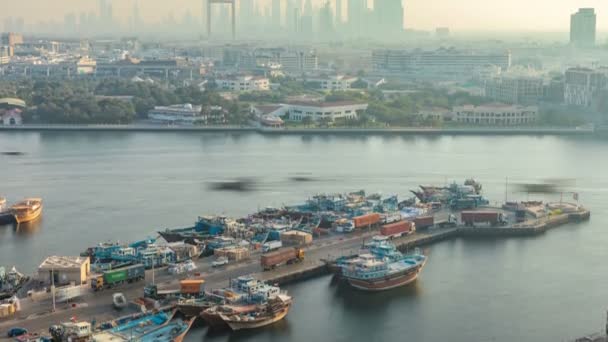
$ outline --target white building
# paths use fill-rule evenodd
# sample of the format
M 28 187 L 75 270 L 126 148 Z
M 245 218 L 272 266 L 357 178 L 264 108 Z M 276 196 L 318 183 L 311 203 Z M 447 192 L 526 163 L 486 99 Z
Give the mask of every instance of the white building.
M 363 112 L 367 110 L 368 104 L 350 101 L 342 101 L 338 102 L 292 102 L 287 104 L 288 107 L 286 112 L 290 121 L 302 121 L 305 117 L 310 117 L 315 121 L 326 118 L 332 121 L 339 119 L 356 119 L 358 116 L 358 112 Z
M 434 51 L 406 50 L 372 50 L 372 67 L 374 72 L 383 76 L 402 77 L 417 79 L 446 80 L 455 80 L 472 78 L 475 73 L 490 66 L 498 66 L 503 72 L 511 67 L 511 53 L 507 51 L 497 52 L 467 51 L 443 48 Z
M 72 283 L 79 285 L 87 282 L 87 279 L 90 273 L 90 261 L 89 257 L 61 256 L 50 256 L 43 261 L 38 268 L 38 280 L 46 284 L 65 285 Z
M 319 84 L 318 89 L 329 91 L 335 90 L 336 91 L 341 91 L 350 90 L 353 83 L 357 81 L 357 77 L 348 76 L 342 75 L 333 75 L 329 76 L 323 76 L 307 78 L 305 81 Z
M 543 79 L 539 77 L 531 75 L 503 75 L 503 76 L 490 79 L 485 83 L 485 96 L 493 100 L 504 103 L 517 104 L 537 104 L 543 95 Z
M 191 104 L 178 104 L 180 105 L 162 106 L 157 106 L 148 112 L 148 118 L 156 122 L 168 124 L 195 124 L 204 123 L 207 121 L 207 117 L 202 114 L 202 106 L 194 106 Z
M 315 53 L 309 52 L 310 53 L 298 52 L 289 52 L 280 54 L 278 62 L 282 65 L 283 70 L 289 73 L 295 74 L 299 74 L 307 72 L 313 72 L 319 69 L 318 62 L 318 57 Z
M 538 107 L 534 106 L 506 105 L 502 104 L 491 104 L 479 106 L 467 105 L 453 108 L 453 121 L 463 124 L 472 125 L 501 126 L 507 126 L 528 125 L 533 124 L 537 121 L 538 115 Z
M 268 78 L 248 75 L 244 76 L 234 76 L 223 78 L 219 78 L 215 80 L 216 83 L 219 89 L 224 90 L 236 92 L 261 91 L 266 91 L 270 90 L 270 83 Z
M 565 105 L 574 105 L 578 106 L 591 107 L 595 99 L 600 91 L 606 89 L 608 86 L 608 69 L 571 68 L 565 71 L 564 98 Z

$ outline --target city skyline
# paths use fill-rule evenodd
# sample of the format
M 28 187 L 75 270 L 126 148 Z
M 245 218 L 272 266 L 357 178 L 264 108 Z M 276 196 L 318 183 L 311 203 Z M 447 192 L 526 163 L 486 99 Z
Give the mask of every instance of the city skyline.
M 598 16 L 597 27 L 599 31 L 608 31 L 608 20 L 603 20 L 602 13 L 608 13 L 608 4 L 590 0 L 581 1 L 565 0 L 557 4 L 547 0 L 540 0 L 533 2 L 526 2 L 519 0 L 499 4 L 486 2 L 479 0 L 464 0 L 457 2 L 449 0 L 412 0 L 403 2 L 405 27 L 410 29 L 433 30 L 437 27 L 448 27 L 453 31 L 510 31 L 567 32 L 569 28 L 569 16 L 581 7 L 594 7 Z M 66 16 L 74 15 L 82 18 L 82 13 L 94 13 L 99 15 L 99 1 L 91 0 L 85 2 L 73 0 L 59 0 L 50 4 L 32 0 L 25 0 L 5 6 L 0 16 L 0 22 L 4 22 L 7 18 L 23 18 L 26 26 L 42 21 L 63 22 Z M 139 17 L 142 22 L 148 23 L 165 21 L 173 17 L 180 18 L 189 12 L 195 20 L 200 20 L 202 8 L 202 0 L 177 0 L 170 3 L 153 0 L 154 1 L 139 1 Z M 122 26 L 128 27 L 133 11 L 133 1 L 117 1 L 105 0 L 113 7 L 113 15 Z M 258 8 L 252 15 L 270 16 L 277 11 L 272 10 L 272 0 L 257 0 Z M 281 6 L 281 21 L 284 27 L 291 20 L 290 14 L 286 13 L 290 6 L 287 0 Z M 342 0 L 342 21 L 348 21 L 348 5 L 353 0 Z M 312 0 L 312 4 L 317 11 L 325 4 L 326 0 Z M 335 0 L 331 0 L 332 8 L 335 12 Z M 32 14 L 32 6 L 40 9 Z M 368 7 L 372 7 L 372 1 L 368 1 Z

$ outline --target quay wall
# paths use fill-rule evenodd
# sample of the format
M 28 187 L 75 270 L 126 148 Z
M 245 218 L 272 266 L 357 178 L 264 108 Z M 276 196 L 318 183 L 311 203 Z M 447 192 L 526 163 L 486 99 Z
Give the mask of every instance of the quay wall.
M 491 127 L 467 128 L 340 128 L 264 128 L 232 125 L 220 126 L 170 126 L 143 124 L 115 125 L 105 125 L 101 124 L 91 125 L 34 124 L 13 126 L 0 125 L 0 131 L 102 131 L 125 132 L 198 132 L 202 133 L 209 132 L 244 133 L 248 132 L 266 135 L 288 135 L 293 134 L 302 135 L 306 134 L 315 135 L 406 135 L 410 134 L 421 135 L 589 135 L 595 132 L 593 128 L 583 128 L 579 127 L 569 128 L 534 127 L 509 127 L 505 128 Z
M 523 237 L 540 235 L 550 229 L 558 227 L 568 223 L 575 223 L 584 221 L 590 219 L 590 212 L 586 209 L 579 212 L 557 215 L 543 219 L 537 219 L 518 224 L 512 226 L 500 227 L 463 227 L 443 229 L 417 235 L 412 235 L 392 240 L 400 251 L 405 252 L 416 247 L 427 245 L 454 238 L 513 237 Z M 329 265 L 330 259 L 325 262 L 318 260 L 304 261 L 300 266 L 280 268 L 274 271 L 261 273 L 260 278 L 272 283 L 280 284 L 281 285 L 291 283 L 329 274 L 331 273 Z

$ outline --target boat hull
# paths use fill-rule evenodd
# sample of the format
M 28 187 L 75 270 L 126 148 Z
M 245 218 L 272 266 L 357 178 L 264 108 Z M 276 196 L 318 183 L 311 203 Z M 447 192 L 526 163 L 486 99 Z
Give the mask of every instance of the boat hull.
M 204 311 L 200 313 L 200 316 L 209 327 L 214 328 L 223 328 L 227 326 L 227 325 L 221 317 L 219 313 L 215 312 Z
M 11 212 L 0 212 L 0 225 L 11 224 L 16 223 L 16 219 L 13 213 Z
M 24 223 L 32 221 L 36 219 L 41 215 L 43 208 L 42 201 L 39 199 L 28 199 L 15 205 L 11 207 L 11 211 L 14 216 L 16 223 Z
M 417 278 L 424 265 L 423 263 L 420 266 L 379 279 L 364 280 L 352 278 L 347 278 L 349 284 L 354 288 L 365 291 L 372 291 L 372 292 L 388 290 L 407 285 L 415 281 Z
M 208 309 L 213 305 L 210 303 L 208 304 L 178 304 L 177 307 L 178 311 L 182 313 L 184 316 L 189 317 L 195 317 L 201 315 L 204 310 Z
M 277 322 L 282 320 L 288 313 L 290 309 L 291 305 L 287 305 L 286 307 L 275 313 L 270 317 L 248 321 L 225 320 L 225 322 L 233 331 L 239 330 L 260 328 Z

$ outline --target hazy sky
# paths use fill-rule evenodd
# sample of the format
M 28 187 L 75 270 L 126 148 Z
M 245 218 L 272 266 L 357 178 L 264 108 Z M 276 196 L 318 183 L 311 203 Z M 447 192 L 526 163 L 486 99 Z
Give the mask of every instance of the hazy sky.
M 439 26 L 446 26 L 455 31 L 464 30 L 502 31 L 507 30 L 530 31 L 567 31 L 569 26 L 569 16 L 580 7 L 595 7 L 598 15 L 598 30 L 608 30 L 608 0 L 404 0 L 406 11 L 406 27 L 416 29 L 433 29 Z M 96 10 L 98 1 L 94 0 L 0 0 L 0 21 L 6 16 L 23 17 L 28 24 L 34 21 L 54 19 L 61 22 L 66 12 L 75 12 Z M 172 12 L 179 19 L 188 8 L 198 18 L 201 7 L 201 0 L 138 0 L 142 15 L 145 19 L 156 21 Z M 134 0 L 113 0 L 115 15 L 126 17 L 132 9 Z M 312 0 L 317 5 L 326 0 Z

